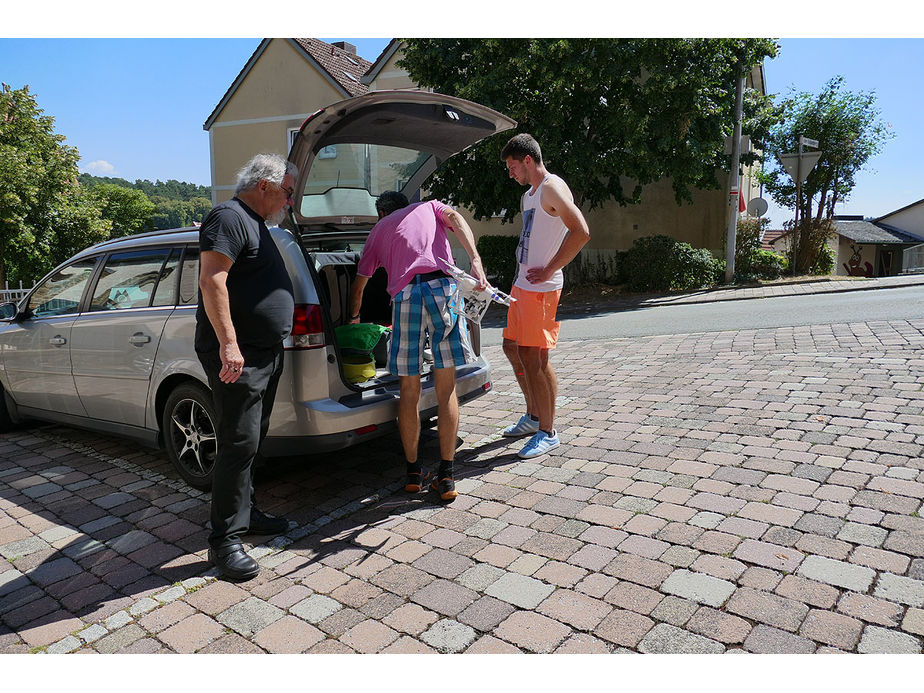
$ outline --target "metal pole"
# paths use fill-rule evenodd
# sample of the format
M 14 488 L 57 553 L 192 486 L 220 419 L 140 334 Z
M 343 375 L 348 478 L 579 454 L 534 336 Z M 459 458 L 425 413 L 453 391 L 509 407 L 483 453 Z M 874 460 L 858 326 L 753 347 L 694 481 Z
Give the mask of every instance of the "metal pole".
M 725 282 L 728 284 L 732 283 L 735 271 L 736 233 L 738 216 L 739 200 L 739 170 L 742 124 L 743 94 L 745 79 L 742 63 L 740 59 L 736 65 L 736 72 L 737 82 L 736 89 L 735 122 L 732 143 L 732 151 L 731 170 L 729 180 L 729 217 L 726 238 L 726 267 Z
M 792 258 L 792 275 L 796 277 L 797 265 L 797 251 L 802 250 L 802 236 L 799 227 L 799 216 L 801 197 L 801 171 L 802 163 L 803 143 L 802 136 L 799 139 L 797 164 L 796 189 L 796 204 L 794 226 L 792 244 L 793 249 Z

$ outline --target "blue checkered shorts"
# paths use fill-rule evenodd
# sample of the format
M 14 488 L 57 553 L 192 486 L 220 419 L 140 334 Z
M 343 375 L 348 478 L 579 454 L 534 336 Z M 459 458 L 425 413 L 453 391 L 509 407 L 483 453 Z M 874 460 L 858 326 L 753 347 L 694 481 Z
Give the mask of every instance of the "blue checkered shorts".
M 474 361 L 475 356 L 468 338 L 465 318 L 450 311 L 449 301 L 456 287 L 455 282 L 446 277 L 425 281 L 414 280 L 394 297 L 392 333 L 389 361 L 389 369 L 392 374 L 402 376 L 421 375 L 425 337 L 429 335 L 434 361 L 434 368 L 458 367 Z

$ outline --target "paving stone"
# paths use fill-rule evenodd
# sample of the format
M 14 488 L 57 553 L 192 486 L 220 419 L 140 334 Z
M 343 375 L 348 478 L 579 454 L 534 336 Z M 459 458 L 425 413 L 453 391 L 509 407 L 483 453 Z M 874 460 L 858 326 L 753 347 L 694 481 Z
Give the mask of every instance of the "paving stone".
M 924 581 L 891 574 L 884 573 L 880 575 L 873 593 L 876 597 L 918 608 L 924 607 Z
M 596 636 L 620 646 L 629 647 L 635 647 L 641 640 L 655 625 L 654 621 L 647 617 L 627 610 L 615 609 L 595 629 Z
M 654 627 L 642 640 L 638 645 L 639 651 L 644 653 L 661 654 L 706 654 L 721 653 L 725 651 L 725 647 L 720 643 L 669 624 L 661 623 Z
M 250 637 L 272 623 L 280 619 L 284 616 L 283 610 L 255 597 L 251 597 L 240 603 L 233 605 L 216 617 L 217 621 L 246 637 Z
M 796 575 L 785 575 L 775 590 L 776 594 L 820 608 L 833 608 L 840 595 L 840 591 L 834 587 L 803 578 Z
M 574 591 L 563 589 L 558 589 L 540 604 L 536 609 L 539 613 L 583 631 L 591 631 L 613 610 L 611 606 L 605 602 Z
M 761 654 L 810 654 L 816 650 L 816 644 L 811 640 L 762 624 L 758 624 L 752 630 L 744 642 L 744 648 L 750 652 Z
M 432 582 L 411 596 L 413 601 L 430 610 L 450 617 L 454 617 L 476 600 L 479 596 L 476 592 L 450 581 L 439 579 Z M 524 580 L 532 580 L 521 576 L 515 576 Z
M 555 587 L 530 577 L 508 572 L 486 589 L 485 593 L 524 609 L 534 609 L 554 591 Z
M 799 631 L 800 635 L 824 644 L 848 651 L 853 650 L 859 640 L 864 623 L 856 619 L 829 611 L 811 610 L 806 618 Z
M 190 653 L 198 651 L 223 635 L 225 631 L 222 625 L 207 615 L 199 613 L 188 617 L 159 633 L 157 637 L 175 652 L 182 653 Z
M 872 597 L 851 592 L 846 592 L 840 600 L 837 606 L 837 611 L 876 625 L 897 627 L 901 620 L 903 609 L 900 605 Z
M 726 606 L 726 611 L 783 630 L 793 632 L 797 631 L 809 611 L 809 607 L 799 602 L 766 592 L 745 587 L 741 587 L 732 595 Z
M 867 626 L 857 647 L 857 652 L 864 654 L 878 653 L 887 654 L 917 654 L 922 652 L 920 639 L 913 636 L 873 625 Z
M 555 650 L 555 654 L 605 654 L 609 653 L 609 646 L 603 641 L 584 633 L 576 633 L 570 637 Z
M 432 612 L 425 609 L 416 604 L 407 603 L 400 606 L 382 620 L 383 623 L 398 631 L 404 632 L 413 635 L 418 635 L 438 620 L 438 616 Z
M 683 626 L 700 607 L 697 603 L 671 595 L 667 595 L 654 609 L 650 615 L 657 620 L 669 623 L 676 626 Z
M 495 629 L 494 634 L 498 637 L 511 643 L 518 647 L 534 653 L 548 653 L 553 651 L 571 632 L 570 628 L 557 621 L 537 613 L 529 611 L 517 611 L 507 618 Z
M 735 584 L 711 576 L 682 569 L 677 569 L 669 576 L 660 587 L 660 591 L 711 606 L 718 607 L 725 603 L 735 590 Z
M 842 562 L 819 556 L 807 556 L 799 567 L 798 573 L 806 578 L 861 593 L 866 592 L 873 583 L 876 573 L 871 569 Z
M 795 570 L 805 557 L 801 552 L 791 548 L 750 539 L 745 539 L 734 551 L 734 557 L 742 561 L 781 571 L 790 572 Z
M 629 581 L 649 587 L 658 588 L 662 583 L 673 571 L 671 567 L 663 563 L 631 554 L 618 554 L 613 561 L 604 568 L 604 572 L 620 579 Z
M 685 625 L 685 629 L 726 645 L 743 643 L 752 628 L 748 621 L 708 607 L 701 607 L 693 615 Z
M 486 595 L 476 601 L 460 613 L 457 617 L 458 621 L 479 631 L 487 632 L 492 630 L 516 610 L 511 604 Z
M 334 599 L 324 595 L 315 594 L 291 606 L 289 610 L 291 613 L 313 624 L 319 623 L 338 611 L 343 608 L 342 604 Z
M 847 522 L 835 537 L 840 540 L 872 547 L 880 547 L 888 536 L 888 531 L 882 528 L 853 522 Z

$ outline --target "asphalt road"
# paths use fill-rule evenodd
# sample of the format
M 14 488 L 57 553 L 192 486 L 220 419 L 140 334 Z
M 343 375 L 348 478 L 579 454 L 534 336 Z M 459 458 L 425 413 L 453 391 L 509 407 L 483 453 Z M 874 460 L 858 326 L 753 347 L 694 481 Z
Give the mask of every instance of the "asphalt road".
M 591 316 L 562 316 L 562 341 L 716 332 L 734 330 L 889 320 L 924 319 L 924 286 L 909 287 L 725 301 L 684 305 L 644 307 Z M 502 327 L 483 325 L 482 330 L 482 344 L 488 346 L 501 344 Z

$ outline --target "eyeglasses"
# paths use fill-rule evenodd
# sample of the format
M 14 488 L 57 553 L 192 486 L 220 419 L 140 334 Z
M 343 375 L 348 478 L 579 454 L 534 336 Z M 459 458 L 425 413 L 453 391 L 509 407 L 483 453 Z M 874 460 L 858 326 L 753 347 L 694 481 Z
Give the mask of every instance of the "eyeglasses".
M 292 196 L 294 195 L 294 188 L 287 188 L 279 184 L 272 181 L 267 181 L 278 187 L 282 191 L 285 193 L 287 201 L 294 201 Z

